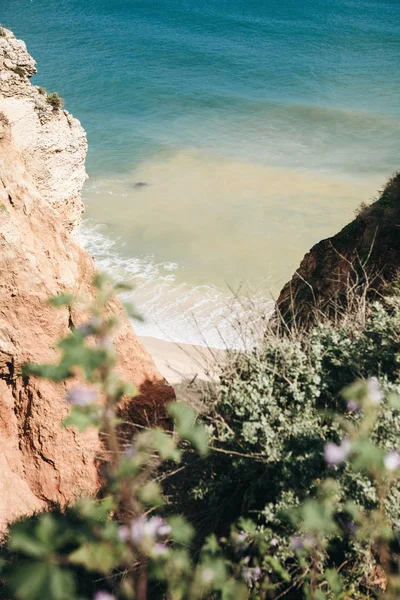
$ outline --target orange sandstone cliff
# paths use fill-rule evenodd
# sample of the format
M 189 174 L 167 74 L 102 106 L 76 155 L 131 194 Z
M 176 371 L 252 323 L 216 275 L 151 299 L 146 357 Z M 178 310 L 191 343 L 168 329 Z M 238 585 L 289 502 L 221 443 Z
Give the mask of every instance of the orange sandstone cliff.
M 54 309 L 47 302 L 49 296 L 69 292 L 89 297 L 95 268 L 92 259 L 73 239 L 70 232 L 78 227 L 82 210 L 81 191 L 85 178 L 86 135 L 79 122 L 66 111 L 54 109 L 46 101 L 46 96 L 28 80 L 35 72 L 35 63 L 28 53 L 24 43 L 16 39 L 10 31 L 5 29 L 0 39 L 0 530 L 18 516 L 48 507 L 53 502 L 64 504 L 81 495 L 96 493 L 99 484 L 95 458 L 100 446 L 97 432 L 91 429 L 79 434 L 73 429 L 63 429 L 60 423 L 69 411 L 65 401 L 66 384 L 21 377 L 21 367 L 26 362 L 51 362 L 57 359 L 56 342 L 82 320 L 82 316 L 70 308 Z M 173 390 L 158 373 L 151 358 L 137 339 L 116 298 L 111 309 L 120 319 L 114 341 L 120 358 L 119 368 L 125 380 L 134 384 L 140 392 L 139 397 L 125 400 L 124 415 L 154 420 L 165 418 L 165 404 L 174 398 Z

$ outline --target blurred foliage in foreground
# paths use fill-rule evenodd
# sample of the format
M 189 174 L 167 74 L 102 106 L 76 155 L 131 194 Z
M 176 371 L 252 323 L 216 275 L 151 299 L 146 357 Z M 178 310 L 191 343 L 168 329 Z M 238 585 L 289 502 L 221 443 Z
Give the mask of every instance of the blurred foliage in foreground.
M 119 379 L 111 334 L 116 324 L 106 308 L 117 288 L 101 275 L 95 281 L 96 295 L 89 320 L 60 342 L 61 358 L 57 365 L 27 365 L 25 374 L 62 381 L 79 374 L 87 383 L 70 389 L 66 401 L 72 406 L 64 427 L 98 427 L 103 444 L 102 491 L 97 499 L 83 499 L 64 510 L 59 508 L 14 522 L 2 546 L 0 564 L 1 598 L 21 600 L 157 600 L 304 598 L 308 600 L 387 598 L 400 598 L 399 561 L 400 525 L 399 440 L 400 410 L 399 352 L 400 300 L 397 296 L 366 307 L 362 318 L 346 318 L 338 325 L 322 324 L 307 333 L 267 334 L 261 349 L 231 356 L 212 395 L 204 398 L 207 410 L 200 416 L 184 403 L 171 404 L 170 413 L 175 422 L 175 432 L 140 428 L 133 439 L 127 440 L 117 406 L 121 397 L 134 395 L 134 390 Z M 54 298 L 52 303 L 61 307 L 74 301 L 68 296 Z

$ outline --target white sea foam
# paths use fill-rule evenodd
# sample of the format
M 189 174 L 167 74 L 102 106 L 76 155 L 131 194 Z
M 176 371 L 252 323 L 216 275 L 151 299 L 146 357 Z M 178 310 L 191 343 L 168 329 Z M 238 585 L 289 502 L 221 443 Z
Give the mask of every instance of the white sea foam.
M 273 302 L 258 294 L 250 296 L 242 290 L 240 294 L 234 294 L 226 289 L 226 294 L 212 285 L 193 286 L 177 282 L 176 274 L 180 269 L 178 264 L 170 262 L 157 263 L 152 256 L 134 257 L 126 257 L 115 249 L 117 239 L 112 239 L 107 233 L 107 227 L 89 219 L 83 223 L 79 236 L 81 244 L 91 253 L 99 269 L 110 274 L 115 279 L 136 285 L 133 295 L 125 295 L 125 300 L 133 300 L 145 319 L 144 323 L 134 322 L 135 331 L 142 336 L 149 336 L 173 342 L 194 344 L 219 348 L 240 348 L 252 346 L 259 337 L 263 322 L 272 309 Z

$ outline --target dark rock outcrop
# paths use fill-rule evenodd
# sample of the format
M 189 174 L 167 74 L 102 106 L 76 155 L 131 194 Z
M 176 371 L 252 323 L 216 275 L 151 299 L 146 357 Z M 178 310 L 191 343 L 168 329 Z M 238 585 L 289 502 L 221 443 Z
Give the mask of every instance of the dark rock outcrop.
M 400 172 L 390 179 L 377 200 L 369 206 L 362 205 L 355 219 L 334 236 L 319 242 L 304 257 L 299 268 L 282 290 L 277 301 L 277 310 L 286 323 L 294 323 L 307 326 L 312 323 L 321 312 L 331 318 L 339 315 L 356 297 L 363 293 L 372 298 L 386 293 L 392 282 L 396 280 L 400 267 Z

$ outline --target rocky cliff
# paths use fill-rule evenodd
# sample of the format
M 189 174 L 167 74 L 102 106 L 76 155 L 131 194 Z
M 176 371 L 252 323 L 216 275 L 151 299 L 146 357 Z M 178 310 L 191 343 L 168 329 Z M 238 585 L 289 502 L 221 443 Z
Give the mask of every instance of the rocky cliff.
M 52 108 L 38 89 L 31 85 L 29 78 L 35 71 L 34 61 L 27 52 L 24 43 L 15 39 L 6 29 L 0 37 L 0 371 L 0 529 L 17 516 L 47 507 L 52 502 L 66 503 L 83 494 L 92 494 L 98 489 L 98 476 L 95 463 L 99 442 L 97 432 L 89 430 L 79 435 L 74 429 L 62 429 L 61 422 L 69 410 L 65 402 L 65 384 L 21 377 L 21 368 L 24 362 L 50 362 L 56 360 L 55 342 L 83 320 L 80 314 L 68 308 L 54 309 L 47 302 L 49 296 L 67 292 L 89 297 L 95 268 L 91 257 L 73 241 L 69 231 L 78 225 L 82 207 L 80 192 L 86 176 L 84 163 L 86 151 L 86 137 L 81 125 L 65 111 Z M 151 358 L 136 338 L 128 320 L 124 315 L 119 300 L 115 299 L 111 310 L 120 320 L 114 341 L 120 357 L 119 368 L 124 378 L 139 389 L 141 396 L 126 400 L 123 409 L 128 418 L 165 419 L 165 404 L 174 397 L 172 390 L 158 373 Z
M 279 295 L 277 306 L 286 323 L 296 320 L 297 324 L 307 325 L 313 322 L 316 316 L 322 312 L 330 317 L 335 317 L 360 295 L 376 297 L 386 293 L 393 281 L 399 277 L 400 261 L 400 172 L 390 179 L 376 201 L 369 205 L 362 205 L 355 219 L 333 237 L 320 241 L 307 253 L 293 277 L 284 287 Z
M 36 72 L 35 62 L 29 54 L 23 41 L 17 40 L 11 32 L 3 28 L 0 38 L 0 110 L 7 118 L 10 124 L 13 142 L 22 154 L 24 163 L 42 197 L 56 208 L 62 217 L 67 228 L 71 229 L 78 226 L 83 209 L 81 197 L 82 186 L 86 179 L 85 160 L 87 149 L 86 134 L 78 120 L 73 118 L 67 111 L 54 109 L 47 101 L 47 92 L 31 84 L 30 79 Z

